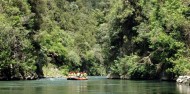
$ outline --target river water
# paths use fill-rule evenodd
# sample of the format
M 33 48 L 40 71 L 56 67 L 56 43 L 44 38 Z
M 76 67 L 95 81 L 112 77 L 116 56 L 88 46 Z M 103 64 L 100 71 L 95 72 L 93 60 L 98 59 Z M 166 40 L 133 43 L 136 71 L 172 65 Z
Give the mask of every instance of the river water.
M 89 80 L 82 81 L 70 80 L 54 78 L 43 79 L 39 80 L 29 81 L 0 81 L 0 94 L 190 94 L 190 87 L 185 86 L 181 85 L 178 85 L 174 82 L 153 81 L 143 81 L 123 80 L 115 80 L 105 79 L 105 77 L 89 77 Z

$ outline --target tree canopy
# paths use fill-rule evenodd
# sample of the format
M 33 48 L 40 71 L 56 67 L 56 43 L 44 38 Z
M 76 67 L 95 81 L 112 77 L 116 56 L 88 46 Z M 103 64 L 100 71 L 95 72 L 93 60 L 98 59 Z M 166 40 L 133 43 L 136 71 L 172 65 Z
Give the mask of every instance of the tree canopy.
M 50 63 L 54 65 L 59 69 L 65 71 L 62 73 L 66 74 L 70 71 L 85 71 L 90 75 L 106 75 L 109 71 L 122 75 L 126 75 L 132 79 L 159 79 L 165 75 L 168 79 L 174 79 L 178 76 L 190 73 L 189 47 L 190 43 L 190 2 L 187 0 L 0 0 L 0 74 L 0 78 L 9 80 L 14 79 L 27 79 L 27 75 L 34 78 L 44 77 L 42 68 Z

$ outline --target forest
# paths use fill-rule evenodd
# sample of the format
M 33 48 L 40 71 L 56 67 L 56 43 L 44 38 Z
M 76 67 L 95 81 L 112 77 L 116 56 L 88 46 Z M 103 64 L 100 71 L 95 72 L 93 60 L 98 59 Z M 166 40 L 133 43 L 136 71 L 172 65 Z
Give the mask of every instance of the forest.
M 106 75 L 109 73 L 113 73 L 131 79 L 160 79 L 165 76 L 169 81 L 175 79 L 180 75 L 190 75 L 190 0 L 0 0 L 0 80 L 19 80 L 43 78 L 47 72 L 52 72 L 48 69 L 44 70 L 45 67 L 51 66 L 56 68 L 61 74 L 66 75 L 71 71 L 84 71 L 88 73 L 88 75 Z

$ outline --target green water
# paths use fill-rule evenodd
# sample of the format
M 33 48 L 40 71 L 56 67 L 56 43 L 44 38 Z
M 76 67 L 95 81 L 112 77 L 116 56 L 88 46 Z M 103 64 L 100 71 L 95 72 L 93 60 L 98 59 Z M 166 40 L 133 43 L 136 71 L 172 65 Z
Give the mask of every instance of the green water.
M 69 81 L 65 79 L 52 79 L 54 78 L 31 81 L 0 81 L 0 94 L 190 94 L 190 87 L 183 86 L 179 85 L 177 85 L 173 82 L 150 81 L 141 81 L 121 80 L 109 80 L 102 77 L 90 77 L 89 80 L 81 81 L 75 81 L 71 80 Z

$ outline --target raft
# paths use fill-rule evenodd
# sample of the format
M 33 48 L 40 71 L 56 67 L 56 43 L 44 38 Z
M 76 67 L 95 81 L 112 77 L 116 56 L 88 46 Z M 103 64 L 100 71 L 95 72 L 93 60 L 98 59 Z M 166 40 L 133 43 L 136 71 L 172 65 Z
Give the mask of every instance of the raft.
M 68 77 L 67 80 L 88 80 L 88 78 L 80 77 Z

